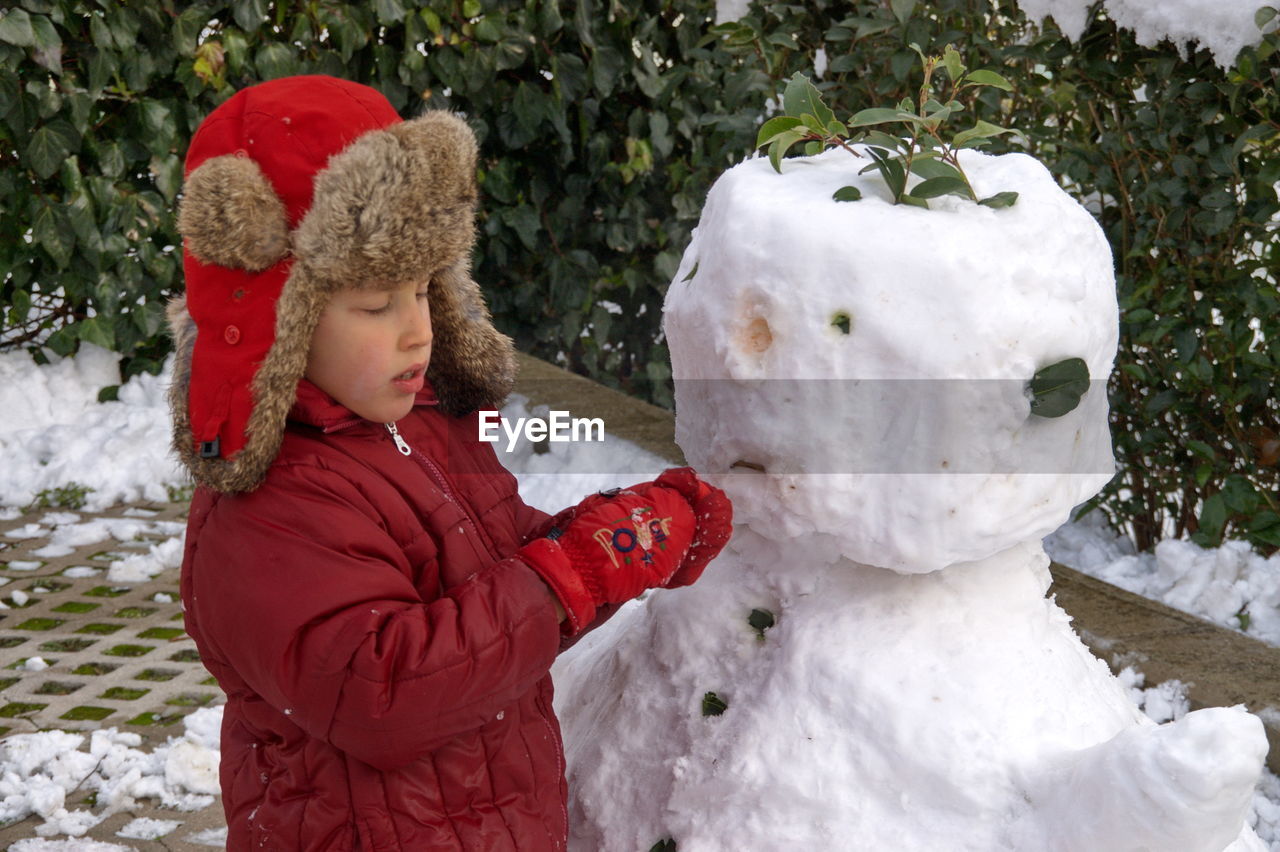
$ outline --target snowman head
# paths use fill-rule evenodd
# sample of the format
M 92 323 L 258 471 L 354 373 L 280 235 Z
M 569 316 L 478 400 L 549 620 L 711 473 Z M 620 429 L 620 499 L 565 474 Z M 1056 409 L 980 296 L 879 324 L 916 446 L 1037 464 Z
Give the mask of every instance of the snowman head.
M 987 156 L 967 151 L 962 163 L 980 197 L 1009 189 L 1020 193 L 1017 204 L 999 211 L 954 197 L 932 200 L 932 210 L 893 205 L 878 177 L 857 174 L 865 163 L 837 149 L 815 157 L 785 161 L 780 175 L 763 159 L 751 159 L 726 172 L 711 189 L 701 220 L 665 301 L 665 323 L 676 386 L 676 437 L 690 463 L 726 490 L 735 503 L 735 519 L 772 538 L 902 572 L 924 572 L 985 557 L 1052 531 L 1111 478 L 1112 466 L 1105 387 L 1117 342 L 1117 309 L 1110 248 L 1092 216 L 1061 190 L 1040 163 L 1024 155 Z M 1040 369 L 1074 357 L 1085 361 L 1091 382 L 1076 408 L 1057 418 L 1033 413 L 1030 382 Z M 860 202 L 834 202 L 833 192 L 852 183 L 862 190 Z

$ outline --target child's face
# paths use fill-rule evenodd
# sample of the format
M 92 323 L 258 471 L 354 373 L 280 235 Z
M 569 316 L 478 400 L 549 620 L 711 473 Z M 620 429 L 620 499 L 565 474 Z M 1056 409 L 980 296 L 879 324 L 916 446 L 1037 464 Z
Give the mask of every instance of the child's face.
M 416 393 L 422 389 L 431 352 L 432 334 L 426 284 L 409 283 L 386 289 L 346 289 L 335 294 L 322 313 L 311 342 L 305 377 L 360 417 L 379 423 L 395 422 L 410 412 Z

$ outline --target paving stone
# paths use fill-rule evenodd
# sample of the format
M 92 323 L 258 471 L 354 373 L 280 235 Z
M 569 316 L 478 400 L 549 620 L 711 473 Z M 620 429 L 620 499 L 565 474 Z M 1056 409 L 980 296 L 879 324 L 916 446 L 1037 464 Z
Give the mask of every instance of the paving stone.
M 0 524 L 0 600 L 8 609 L 0 609 L 0 736 L 54 729 L 82 732 L 108 727 L 139 734 L 147 751 L 184 732 L 182 718 L 199 708 L 223 703 L 224 695 L 200 662 L 195 645 L 183 629 L 178 569 L 168 569 L 146 582 L 114 582 L 106 579 L 110 561 L 145 551 L 171 535 L 153 533 L 128 542 L 109 540 L 62 548 L 50 545 L 51 524 L 41 520 L 87 522 L 105 518 L 128 518 L 150 522 L 185 522 L 186 505 L 133 503 L 99 513 L 37 510 Z M 222 847 L 225 834 L 220 799 L 195 813 L 167 809 L 148 799 L 131 811 L 114 814 L 92 829 L 85 837 L 138 850 L 207 850 Z M 117 832 L 137 817 L 177 822 L 172 831 L 154 841 L 117 836 Z M 0 829 L 0 851 L 20 839 L 32 838 L 42 820 L 35 816 Z M 93 802 L 85 794 L 68 798 L 68 808 L 90 808 Z M 190 838 L 214 834 L 212 843 L 193 843 Z M 38 656 L 48 667 L 44 669 L 27 662 Z

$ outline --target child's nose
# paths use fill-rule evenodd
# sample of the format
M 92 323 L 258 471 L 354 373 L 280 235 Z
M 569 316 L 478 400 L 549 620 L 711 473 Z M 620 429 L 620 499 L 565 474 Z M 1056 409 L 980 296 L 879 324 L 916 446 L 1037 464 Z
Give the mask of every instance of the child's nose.
M 422 304 L 407 312 L 408 314 L 402 337 L 405 348 L 414 348 L 427 345 L 432 341 L 432 329 L 428 309 Z

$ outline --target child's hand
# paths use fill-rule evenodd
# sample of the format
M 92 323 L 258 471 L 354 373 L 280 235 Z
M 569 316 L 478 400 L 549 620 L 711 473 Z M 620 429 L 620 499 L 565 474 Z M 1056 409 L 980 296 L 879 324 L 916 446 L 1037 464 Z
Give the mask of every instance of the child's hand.
M 692 584 L 700 577 L 707 564 L 718 555 L 729 539 L 732 531 L 732 505 L 723 491 L 697 478 L 691 467 L 667 469 L 656 480 L 655 485 L 671 488 L 681 493 L 692 507 L 696 521 L 696 527 L 688 554 L 670 579 L 663 584 L 663 588 L 674 588 Z
M 686 556 L 696 525 L 694 513 L 687 500 L 677 491 L 646 482 L 631 489 L 590 496 L 570 515 L 563 513 L 556 518 L 569 517 L 563 529 L 552 528 L 546 538 L 536 538 L 516 553 L 538 573 L 564 605 L 571 634 L 592 622 L 599 604 L 627 602 L 645 590 L 669 582 Z

